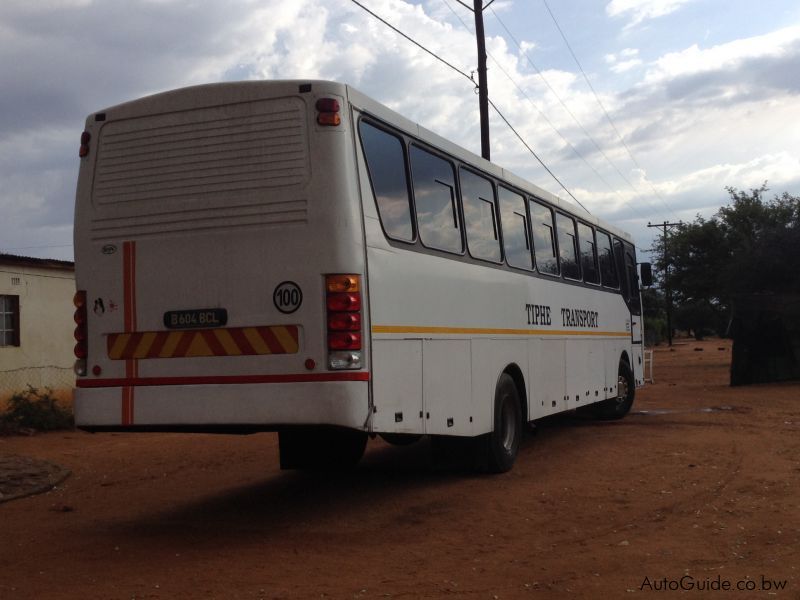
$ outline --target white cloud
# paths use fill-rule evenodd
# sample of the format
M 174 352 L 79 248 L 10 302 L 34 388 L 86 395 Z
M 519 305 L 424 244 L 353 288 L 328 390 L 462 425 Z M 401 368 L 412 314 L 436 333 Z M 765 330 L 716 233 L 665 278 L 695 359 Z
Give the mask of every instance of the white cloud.
M 632 48 L 627 48 L 622 50 L 621 50 L 619 54 L 606 54 L 604 58 L 611 71 L 618 74 L 628 71 L 643 64 L 642 60 L 638 58 L 639 50 Z
M 611 17 L 616 17 L 622 15 L 628 16 L 631 20 L 628 27 L 634 26 L 645 20 L 664 16 L 674 12 L 693 0 L 613 0 L 606 5 L 606 13 Z
M 773 57 L 781 57 L 797 51 L 797 47 L 800 40 L 800 25 L 785 28 L 760 36 L 737 40 L 706 49 L 702 49 L 696 44 L 679 52 L 668 53 L 656 61 L 652 68 L 648 70 L 645 82 L 650 83 L 667 79 L 672 79 L 682 76 L 719 70 L 730 70 L 749 60 Z

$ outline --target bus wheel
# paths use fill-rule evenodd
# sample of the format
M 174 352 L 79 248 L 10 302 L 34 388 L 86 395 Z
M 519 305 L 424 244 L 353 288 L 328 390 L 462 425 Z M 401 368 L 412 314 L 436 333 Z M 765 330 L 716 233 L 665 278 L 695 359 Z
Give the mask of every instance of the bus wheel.
M 635 391 L 635 381 L 631 368 L 625 360 L 620 361 L 618 373 L 617 396 L 603 401 L 596 404 L 597 408 L 595 414 L 597 418 L 605 420 L 613 420 L 623 418 L 630 410 L 634 401 Z
M 293 428 L 279 431 L 280 469 L 327 470 L 341 470 L 354 468 L 364 454 L 368 436 L 366 432 L 342 428 L 313 427 L 315 428 Z
M 501 473 L 509 471 L 513 466 L 518 452 L 522 436 L 522 415 L 518 391 L 514 382 L 510 375 L 503 373 L 499 378 L 496 388 L 494 406 L 494 430 L 486 436 L 487 471 L 494 473 Z
M 415 434 L 382 433 L 377 434 L 386 442 L 389 444 L 399 446 L 407 446 L 415 443 L 421 439 L 423 435 Z

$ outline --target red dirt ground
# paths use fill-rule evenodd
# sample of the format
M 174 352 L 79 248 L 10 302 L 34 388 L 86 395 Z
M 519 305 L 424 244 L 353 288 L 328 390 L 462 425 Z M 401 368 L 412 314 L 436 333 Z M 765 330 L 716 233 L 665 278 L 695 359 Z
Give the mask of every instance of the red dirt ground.
M 682 340 L 674 349 L 656 348 L 656 383 L 639 390 L 632 414 L 620 422 L 596 422 L 572 416 L 550 419 L 525 440 L 513 472 L 497 476 L 442 473 L 429 467 L 427 442 L 401 449 L 373 440 L 360 467 L 350 474 L 330 476 L 279 471 L 274 433 L 240 437 L 166 434 L 87 434 L 79 432 L 0 438 L 0 456 L 19 455 L 58 463 L 73 473 L 52 492 L 0 504 L 0 598 L 441 598 L 606 598 L 652 596 L 661 585 L 730 585 L 732 598 L 800 598 L 800 383 L 731 388 L 726 385 L 731 351 L 728 342 Z

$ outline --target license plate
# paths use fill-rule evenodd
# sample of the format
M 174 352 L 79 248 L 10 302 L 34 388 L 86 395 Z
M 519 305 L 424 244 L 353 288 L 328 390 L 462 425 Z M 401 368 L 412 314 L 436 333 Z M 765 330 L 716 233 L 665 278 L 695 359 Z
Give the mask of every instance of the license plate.
M 208 328 L 221 327 L 227 324 L 228 317 L 226 309 L 215 308 L 213 309 L 201 309 L 170 311 L 164 313 L 163 323 L 166 328 L 173 329 Z

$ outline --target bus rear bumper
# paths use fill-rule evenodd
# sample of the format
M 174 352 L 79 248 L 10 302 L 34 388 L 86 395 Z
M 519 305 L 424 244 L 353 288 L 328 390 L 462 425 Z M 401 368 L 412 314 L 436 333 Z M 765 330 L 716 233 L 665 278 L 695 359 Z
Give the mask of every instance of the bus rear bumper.
M 368 381 L 337 381 L 337 382 L 225 384 L 101 387 L 76 388 L 74 406 L 76 427 L 89 430 L 173 430 L 178 431 L 273 430 L 285 425 L 327 425 L 367 430 L 370 415 Z

